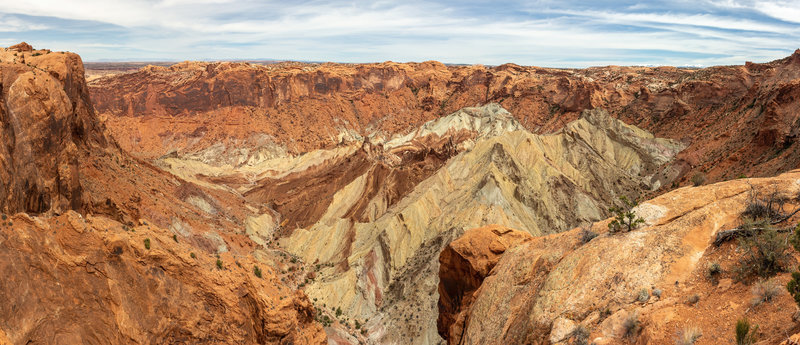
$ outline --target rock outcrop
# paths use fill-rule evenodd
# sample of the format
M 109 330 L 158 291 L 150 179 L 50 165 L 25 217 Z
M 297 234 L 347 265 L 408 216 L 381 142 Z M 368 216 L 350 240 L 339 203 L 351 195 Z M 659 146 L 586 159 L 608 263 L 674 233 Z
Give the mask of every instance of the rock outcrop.
M 222 265 L 218 268 L 214 258 L 199 251 L 189 244 L 175 242 L 169 230 L 146 225 L 130 227 L 103 217 L 84 217 L 72 210 L 60 216 L 43 218 L 20 214 L 8 218 L 0 230 L 0 268 L 5 275 L 0 285 L 0 294 L 5 302 L 0 305 L 0 326 L 12 344 L 46 343 L 51 344 L 143 344 L 162 343 L 225 344 L 325 344 L 325 335 L 314 319 L 314 309 L 306 296 L 281 284 L 272 268 L 266 267 L 253 258 L 223 254 L 220 258 Z M 263 279 L 253 275 L 253 266 L 263 267 Z
M 532 239 L 507 250 L 474 294 L 474 299 L 466 306 L 464 330 L 443 330 L 442 335 L 452 344 L 566 343 L 579 325 L 590 331 L 592 340 L 598 344 L 621 343 L 625 337 L 624 320 L 636 314 L 642 331 L 627 337 L 634 343 L 662 344 L 675 342 L 676 333 L 691 325 L 701 329 L 703 335 L 696 344 L 717 344 L 732 341 L 735 322 L 744 315 L 760 327 L 759 338 L 766 343 L 778 343 L 797 330 L 795 324 L 789 321 L 796 307 L 791 297 L 780 291 L 773 302 L 758 306 L 751 305 L 751 288 L 744 282 L 732 283 L 736 262 L 741 255 L 733 243 L 717 247 L 712 244 L 718 232 L 737 226 L 752 188 L 765 194 L 776 189 L 781 195 L 791 199 L 800 194 L 800 171 L 796 170 L 773 178 L 735 180 L 702 187 L 686 187 L 662 195 L 639 205 L 635 211 L 646 220 L 645 226 L 631 232 L 612 234 L 605 232 L 608 221 L 596 223 L 593 229 L 599 236 L 584 244 L 580 239 L 580 229 Z M 717 285 L 707 275 L 707 268 L 712 262 L 721 264 L 723 273 Z M 790 278 L 787 272 L 773 278 L 780 287 Z M 459 271 L 461 265 L 440 267 L 440 272 Z M 787 224 L 795 224 L 800 219 L 796 214 Z M 442 303 L 452 309 L 452 302 L 443 298 Z M 471 249 L 476 252 L 491 250 L 487 244 L 483 249 Z M 797 206 L 795 201 L 787 210 Z
M 37 343 L 58 344 L 95 343 L 134 344 L 173 343 L 288 344 L 325 344 L 326 336 L 316 319 L 314 307 L 304 293 L 296 289 L 298 278 L 284 271 L 290 266 L 282 261 L 286 253 L 269 248 L 254 250 L 255 244 L 246 236 L 246 219 L 258 214 L 258 209 L 245 207 L 244 198 L 184 181 L 122 151 L 107 134 L 92 110 L 80 58 L 74 54 L 29 49 L 20 44 L 14 49 L 0 49 L 0 142 L 0 214 L 0 269 L 3 273 L 0 290 L 0 343 L 21 344 Z
M 460 339 L 465 323 L 465 312 L 469 311 L 473 300 L 473 295 L 507 249 L 531 238 L 531 234 L 499 226 L 489 226 L 470 230 L 456 240 L 450 243 L 444 248 L 439 256 L 439 314 L 437 323 L 440 334 L 448 334 L 450 339 Z
M 78 166 L 92 148 L 101 149 L 108 144 L 96 119 L 83 76 L 84 72 L 80 58 L 74 54 L 33 51 L 29 45 L 23 43 L 0 50 L 0 141 L 0 207 L 5 212 L 18 212 L 41 213 L 53 209 L 60 211 L 84 209 L 87 203 L 80 181 Z

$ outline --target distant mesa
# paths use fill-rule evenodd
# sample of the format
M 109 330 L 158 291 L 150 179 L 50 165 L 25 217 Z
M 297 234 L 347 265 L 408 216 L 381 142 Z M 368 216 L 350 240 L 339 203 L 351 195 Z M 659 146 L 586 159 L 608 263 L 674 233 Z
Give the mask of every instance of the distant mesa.
M 8 49 L 17 51 L 22 52 L 32 51 L 33 47 L 29 44 L 23 41 L 23 42 L 17 44 L 9 47 Z

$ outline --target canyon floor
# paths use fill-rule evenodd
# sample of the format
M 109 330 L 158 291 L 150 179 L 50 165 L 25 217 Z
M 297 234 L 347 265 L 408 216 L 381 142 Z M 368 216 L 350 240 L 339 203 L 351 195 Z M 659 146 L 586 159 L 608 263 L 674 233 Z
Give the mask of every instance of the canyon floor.
M 759 326 L 755 336 L 761 344 L 777 344 L 800 332 L 796 304 L 785 288 L 800 257 L 789 244 L 800 216 L 800 52 L 773 62 L 696 69 L 609 66 L 584 69 L 559 69 L 519 66 L 448 66 L 437 62 L 376 64 L 203 62 L 151 65 L 95 65 L 89 73 L 77 55 L 18 45 L 0 50 L 0 177 L 0 253 L 3 276 L 0 290 L 0 344 L 148 344 L 152 343 L 309 344 L 667 344 L 694 331 L 696 344 L 734 343 L 736 321 L 745 317 Z M 764 231 L 780 238 L 775 271 L 761 277 L 741 273 L 740 266 L 759 246 Z M 624 200 L 637 200 L 630 213 L 643 221 L 630 231 L 609 232 L 613 208 L 628 208 Z M 736 231 L 753 220 L 747 209 L 764 202 L 775 230 Z M 767 288 L 775 295 L 753 303 Z

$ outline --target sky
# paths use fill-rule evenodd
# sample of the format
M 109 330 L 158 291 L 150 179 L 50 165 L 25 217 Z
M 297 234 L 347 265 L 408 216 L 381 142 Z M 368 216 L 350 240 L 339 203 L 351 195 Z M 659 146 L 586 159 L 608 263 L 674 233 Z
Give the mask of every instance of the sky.
M 765 62 L 788 56 L 800 46 L 800 1 L 773 0 L 613 1 L 609 0 L 581 1 L 566 0 L 502 1 L 445 0 L 437 1 L 342 1 L 166 0 L 0 0 L 0 47 L 26 41 L 37 48 L 78 52 L 85 61 L 158 61 L 264 59 L 347 62 L 418 61 L 435 60 L 447 63 L 498 65 L 504 63 L 553 67 L 579 67 L 613 65 L 649 65 L 700 66 L 742 64 L 746 61 Z

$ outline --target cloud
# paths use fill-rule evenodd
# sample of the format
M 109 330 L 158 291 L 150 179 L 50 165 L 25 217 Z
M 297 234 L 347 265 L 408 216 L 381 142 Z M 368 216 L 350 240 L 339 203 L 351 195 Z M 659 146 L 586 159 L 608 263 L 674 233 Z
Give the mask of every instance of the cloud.
M 0 0 L 0 30 L 4 27 L 3 17 L 24 18 L 21 22 L 6 27 L 18 37 L 31 36 L 35 44 L 55 49 L 79 50 L 85 60 L 108 59 L 201 59 L 264 58 L 347 62 L 440 60 L 445 62 L 497 64 L 508 62 L 524 64 L 577 67 L 602 64 L 655 64 L 688 65 L 728 64 L 776 59 L 791 53 L 800 38 L 799 6 L 788 2 L 709 0 L 705 3 L 685 1 L 662 3 L 555 1 L 508 1 L 501 6 L 495 3 L 470 1 L 351 1 L 341 2 L 306 0 L 293 1 L 221 0 L 56 0 L 18 1 Z

